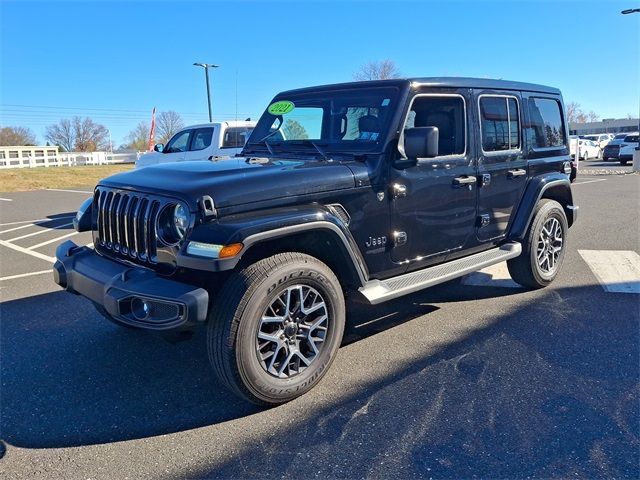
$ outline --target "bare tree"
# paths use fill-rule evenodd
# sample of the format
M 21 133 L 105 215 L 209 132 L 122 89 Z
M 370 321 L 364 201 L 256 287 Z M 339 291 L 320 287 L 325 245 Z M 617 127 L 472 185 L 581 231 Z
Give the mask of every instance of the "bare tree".
M 354 80 L 376 80 L 391 79 L 400 77 L 400 73 L 394 61 L 387 59 L 380 61 L 371 61 L 361 66 L 360 69 L 353 74 Z
M 98 150 L 105 150 L 109 148 L 109 140 L 108 142 L 109 133 L 108 129 L 103 125 L 97 123 L 86 116 L 83 120 L 79 117 L 73 117 L 73 124 L 76 137 L 75 140 L 75 150 L 83 152 L 92 152 Z
M 71 119 L 62 119 L 58 123 L 46 127 L 46 139 L 66 151 L 74 151 L 90 152 L 98 150 L 104 150 L 109 148 L 109 133 L 107 128 L 103 125 L 97 123 L 89 118 L 74 117 Z
M 23 127 L 2 127 L 0 130 L 0 146 L 22 146 L 35 145 L 36 141 L 35 136 L 29 128 Z
M 588 123 L 589 122 L 596 122 L 600 121 L 600 116 L 595 113 L 594 111 L 590 111 L 587 115 L 586 113 Z
M 128 148 L 138 151 L 145 151 L 147 150 L 150 132 L 149 126 L 144 122 L 139 122 L 137 126 L 127 135 Z
M 580 104 L 576 102 L 571 102 L 565 105 L 567 116 L 569 123 L 579 123 L 596 122 L 600 120 L 600 116 L 593 111 L 586 113 L 582 110 Z
M 156 136 L 158 143 L 166 144 L 174 134 L 184 127 L 184 123 L 180 115 L 174 111 L 166 111 L 159 114 L 156 121 L 156 130 L 157 136 Z
M 75 144 L 75 139 L 76 137 L 73 126 L 72 121 L 68 119 L 62 119 L 56 124 L 47 126 L 46 129 L 45 138 L 51 143 L 60 147 L 64 151 L 73 151 Z

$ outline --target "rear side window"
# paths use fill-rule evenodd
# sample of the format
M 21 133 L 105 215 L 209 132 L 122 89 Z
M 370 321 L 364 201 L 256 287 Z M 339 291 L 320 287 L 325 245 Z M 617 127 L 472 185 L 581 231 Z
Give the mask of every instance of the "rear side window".
M 212 138 L 213 132 L 213 128 L 203 128 L 195 131 L 192 139 L 191 144 L 190 151 L 195 151 L 202 150 L 210 146 Z
M 514 97 L 500 96 L 486 96 L 482 95 L 479 100 L 481 123 L 482 145 L 483 151 L 490 152 L 512 150 L 520 148 L 520 125 L 518 103 Z
M 560 104 L 557 100 L 544 98 L 530 98 L 528 102 L 529 120 L 526 130 L 527 137 L 531 146 L 535 148 L 561 147 L 565 145 L 565 134 Z
M 637 135 L 629 135 L 624 138 L 625 143 L 626 142 L 636 143 L 638 142 L 640 137 Z
M 242 148 L 245 144 L 253 129 L 246 127 L 231 127 L 226 130 L 223 139 L 222 148 Z
M 439 135 L 438 156 L 463 155 L 466 151 L 466 112 L 464 98 L 458 95 L 418 95 L 414 99 L 406 121 L 405 128 L 433 126 L 438 128 Z

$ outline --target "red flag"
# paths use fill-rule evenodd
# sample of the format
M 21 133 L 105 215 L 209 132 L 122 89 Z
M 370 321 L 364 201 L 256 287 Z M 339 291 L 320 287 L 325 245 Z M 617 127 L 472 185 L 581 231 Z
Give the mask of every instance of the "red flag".
M 152 119 L 149 138 L 149 142 L 148 151 L 153 151 L 155 142 L 154 143 L 155 131 L 155 113 L 156 109 L 154 106 L 152 113 Z

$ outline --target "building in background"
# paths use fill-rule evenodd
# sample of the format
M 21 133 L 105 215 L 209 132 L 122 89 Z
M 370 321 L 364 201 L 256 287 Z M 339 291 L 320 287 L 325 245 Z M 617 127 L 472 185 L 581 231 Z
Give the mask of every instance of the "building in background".
M 632 119 L 605 119 L 599 122 L 577 123 L 569 123 L 570 135 L 582 135 L 602 133 L 616 133 L 633 132 L 638 131 L 639 126 L 639 122 L 638 118 Z

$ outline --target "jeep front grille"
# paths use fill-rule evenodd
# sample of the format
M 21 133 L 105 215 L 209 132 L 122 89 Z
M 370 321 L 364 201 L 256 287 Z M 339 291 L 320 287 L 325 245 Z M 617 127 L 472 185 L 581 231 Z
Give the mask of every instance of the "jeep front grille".
M 159 198 L 138 193 L 111 189 L 103 187 L 96 187 L 93 206 L 97 212 L 97 231 L 96 246 L 100 250 L 106 250 L 115 254 L 120 257 L 147 263 L 157 263 L 157 250 L 155 228 L 158 215 L 163 205 L 169 202 Z

